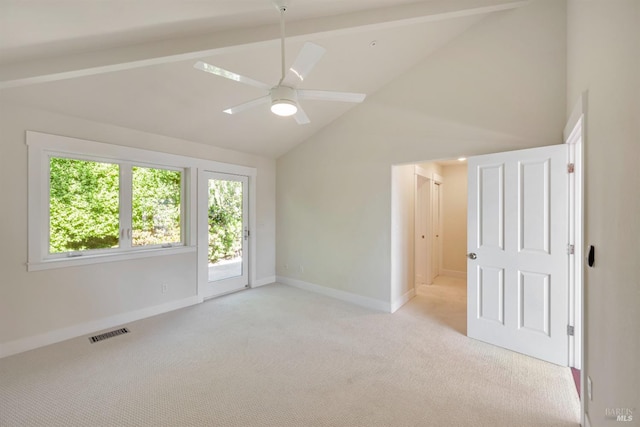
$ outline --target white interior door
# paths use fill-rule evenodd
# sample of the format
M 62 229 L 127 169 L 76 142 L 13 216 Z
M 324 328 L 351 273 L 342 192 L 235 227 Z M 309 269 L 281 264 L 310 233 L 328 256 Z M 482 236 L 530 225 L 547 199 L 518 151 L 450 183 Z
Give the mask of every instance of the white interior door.
M 440 182 L 434 181 L 433 186 L 432 209 L 431 208 L 433 221 L 432 222 L 432 245 L 431 284 L 435 278 L 440 275 L 441 253 L 441 186 Z
M 248 287 L 249 281 L 248 276 L 249 254 L 248 245 L 249 239 L 248 216 L 248 177 L 237 175 L 208 172 L 200 173 L 198 190 L 200 200 L 199 207 L 199 255 L 202 259 L 199 265 L 207 271 L 200 275 L 207 278 L 202 294 L 203 298 L 211 297 L 243 289 Z
M 470 337 L 554 363 L 566 366 L 568 358 L 568 257 L 567 253 L 568 233 L 568 192 L 567 149 L 565 144 L 475 157 L 468 159 L 468 294 L 467 333 Z
M 430 207 L 430 179 L 416 173 L 416 198 L 415 221 L 415 267 L 416 275 L 415 282 L 416 286 L 431 284 L 431 278 L 429 270 L 429 244 L 430 240 L 429 231 Z

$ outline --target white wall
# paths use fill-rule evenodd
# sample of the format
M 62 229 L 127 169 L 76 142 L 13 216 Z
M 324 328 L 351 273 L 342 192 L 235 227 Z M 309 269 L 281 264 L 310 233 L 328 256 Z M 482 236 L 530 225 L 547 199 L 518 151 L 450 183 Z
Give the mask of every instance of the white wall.
M 20 347 L 15 343 L 32 342 L 34 337 L 66 335 L 58 332 L 97 322 L 102 319 L 134 312 L 143 312 L 151 307 L 162 305 L 176 305 L 196 296 L 196 253 L 157 257 L 41 271 L 27 272 L 27 147 L 25 143 L 25 130 L 31 130 L 224 162 L 257 168 L 257 186 L 256 275 L 258 280 L 273 278 L 275 261 L 275 161 L 259 157 L 118 127 L 0 103 L 0 199 L 2 203 L 0 214 L 3 242 L 0 247 L 0 343 L 6 349 Z M 169 285 L 167 294 L 162 294 L 161 286 L 164 282 Z
M 441 274 L 457 277 L 465 277 L 467 268 L 467 167 L 465 163 L 456 165 L 446 165 L 441 169 L 444 182 L 442 198 L 443 227 L 442 246 L 442 269 Z
M 391 311 L 395 311 L 415 294 L 415 184 L 415 165 L 393 165 L 391 177 L 392 182 L 391 217 L 391 291 L 390 300 L 392 304 Z
M 640 155 L 640 3 L 636 0 L 568 0 L 568 83 L 567 112 L 571 111 L 582 91 L 588 90 L 585 154 L 585 243 L 595 245 L 595 266 L 585 270 L 585 358 L 583 368 L 593 382 L 593 401 L 585 401 L 592 427 L 616 424 L 605 418 L 607 409 L 624 408 L 634 409 L 632 425 L 637 425 L 640 419 L 640 265 L 638 261 L 640 234 L 640 170 L 638 163 Z
M 421 168 L 427 177 L 432 178 L 434 174 L 436 174 L 440 176 L 442 176 L 442 168 L 438 163 L 432 162 L 424 162 L 417 165 Z
M 278 160 L 277 187 L 277 274 L 360 295 L 389 303 L 391 275 L 391 165 L 499 151 L 559 143 L 564 125 L 565 99 L 565 3 L 554 0 L 540 0 L 518 9 L 489 16 L 378 92 L 369 96 L 365 102 Z M 296 265 L 304 265 L 304 271 L 297 270 Z M 403 248 L 409 242 L 398 242 Z M 404 272 L 401 277 L 412 277 Z

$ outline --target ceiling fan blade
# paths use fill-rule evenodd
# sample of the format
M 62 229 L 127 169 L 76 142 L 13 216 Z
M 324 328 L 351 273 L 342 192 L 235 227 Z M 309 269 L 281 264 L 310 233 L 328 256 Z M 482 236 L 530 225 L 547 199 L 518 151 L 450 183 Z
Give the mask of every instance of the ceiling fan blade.
M 199 61 L 194 64 L 194 68 L 225 78 L 256 87 L 267 90 L 271 90 L 271 86 L 267 84 L 250 78 L 221 68 L 201 61 Z
M 289 69 L 282 83 L 287 86 L 295 87 L 307 77 L 317 63 L 322 57 L 326 51 L 326 49 L 320 46 L 310 42 L 306 42 L 302 48 L 293 64 Z
M 297 89 L 298 99 L 333 101 L 361 103 L 367 95 L 362 93 L 344 92 L 333 91 L 313 90 Z
M 236 114 L 250 108 L 263 104 L 270 103 L 271 99 L 270 95 L 265 95 L 265 96 L 234 106 L 223 110 L 223 112 L 231 115 Z
M 297 123 L 301 125 L 310 123 L 310 119 L 309 118 L 304 111 L 299 105 L 298 109 L 294 117 Z

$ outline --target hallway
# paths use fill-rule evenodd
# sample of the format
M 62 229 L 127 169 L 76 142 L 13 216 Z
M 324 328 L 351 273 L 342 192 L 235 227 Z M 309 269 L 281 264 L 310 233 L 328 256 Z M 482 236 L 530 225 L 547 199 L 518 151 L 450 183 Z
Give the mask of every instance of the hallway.
M 425 301 L 420 305 L 430 314 L 428 315 L 443 325 L 447 326 L 461 334 L 466 335 L 466 309 L 467 305 L 466 298 L 466 281 L 463 279 L 444 276 L 439 276 L 434 279 L 434 283 L 430 285 L 422 285 L 417 288 L 417 297 Z

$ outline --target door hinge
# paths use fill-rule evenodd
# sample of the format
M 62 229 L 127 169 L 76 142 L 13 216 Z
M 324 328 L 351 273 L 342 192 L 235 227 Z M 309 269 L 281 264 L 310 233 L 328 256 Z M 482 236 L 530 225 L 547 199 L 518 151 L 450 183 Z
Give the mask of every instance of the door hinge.
M 568 244 L 567 247 L 567 254 L 570 255 L 574 255 L 575 253 L 575 245 L 571 244 Z
M 567 334 L 570 336 L 574 336 L 574 326 L 570 325 L 567 325 Z
M 575 172 L 575 164 L 573 163 L 568 163 L 567 168 L 567 172 L 570 174 Z

